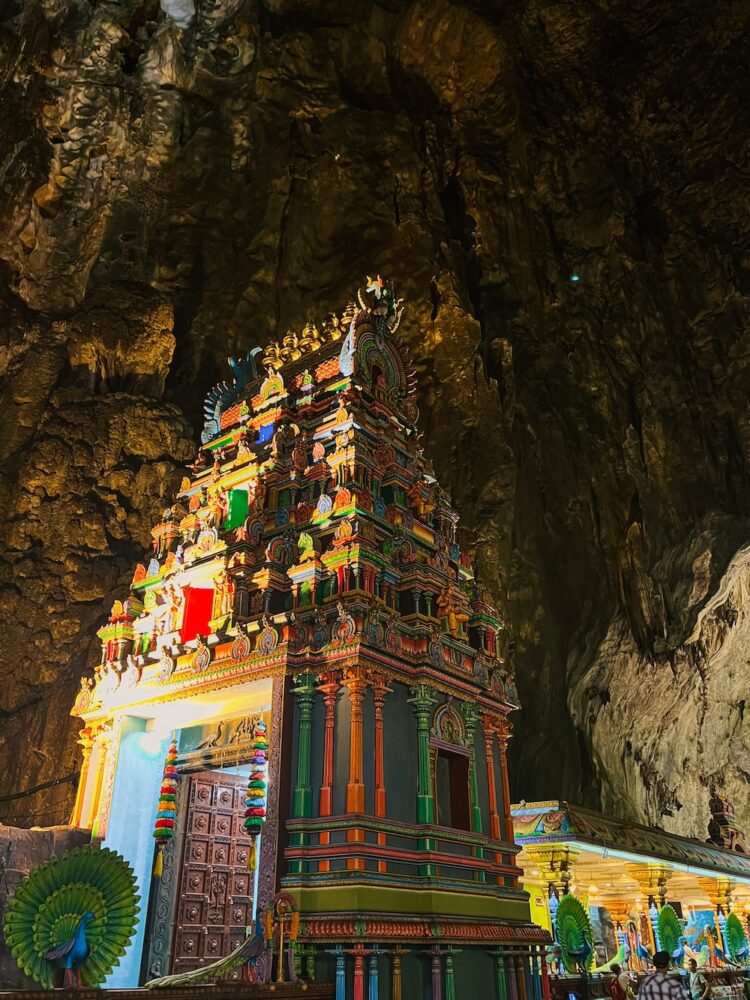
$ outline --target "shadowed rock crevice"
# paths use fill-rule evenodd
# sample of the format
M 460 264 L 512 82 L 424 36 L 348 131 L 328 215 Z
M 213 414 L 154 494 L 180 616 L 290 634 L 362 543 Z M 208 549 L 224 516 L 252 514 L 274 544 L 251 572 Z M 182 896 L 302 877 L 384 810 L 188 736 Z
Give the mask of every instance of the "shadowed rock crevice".
M 420 380 L 421 428 L 441 481 L 450 482 L 480 574 L 509 617 L 523 705 L 512 750 L 514 793 L 527 799 L 560 796 L 702 837 L 710 785 L 725 789 L 746 825 L 750 742 L 745 701 L 748 666 L 747 588 L 749 412 L 747 141 L 750 102 L 741 68 L 749 18 L 745 9 L 680 2 L 492 4 L 443 0 L 366 3 L 235 0 L 31 0 L 3 7 L 0 40 L 4 150 L 0 160 L 0 495 L 3 517 L 0 558 L 2 786 L 28 787 L 72 768 L 75 735 L 66 714 L 80 673 L 97 658 L 95 630 L 150 542 L 150 529 L 193 454 L 204 394 L 226 372 L 225 359 L 344 306 L 366 271 L 393 275 L 409 305 L 403 324 Z M 12 817 L 49 823 L 65 818 L 68 790 L 57 801 L 21 800 Z

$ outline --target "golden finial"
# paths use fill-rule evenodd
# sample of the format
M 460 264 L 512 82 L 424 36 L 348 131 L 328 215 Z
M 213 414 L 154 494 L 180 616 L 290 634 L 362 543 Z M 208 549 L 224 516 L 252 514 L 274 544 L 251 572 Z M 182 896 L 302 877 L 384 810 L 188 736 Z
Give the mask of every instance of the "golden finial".
M 285 361 L 294 361 L 301 357 L 301 352 L 298 345 L 299 341 L 296 332 L 290 328 L 285 335 L 283 339 L 283 345 L 281 349 L 281 354 Z
M 323 340 L 326 342 L 340 338 L 341 334 L 339 327 L 340 322 L 337 316 L 333 313 L 328 313 L 323 322 Z
M 317 327 L 312 322 L 308 322 L 304 328 L 300 340 L 299 345 L 303 353 L 319 349 L 322 345 L 321 337 Z
M 262 358 L 262 363 L 263 367 L 278 370 L 282 367 L 284 362 L 280 348 L 277 342 L 273 341 L 266 348 Z

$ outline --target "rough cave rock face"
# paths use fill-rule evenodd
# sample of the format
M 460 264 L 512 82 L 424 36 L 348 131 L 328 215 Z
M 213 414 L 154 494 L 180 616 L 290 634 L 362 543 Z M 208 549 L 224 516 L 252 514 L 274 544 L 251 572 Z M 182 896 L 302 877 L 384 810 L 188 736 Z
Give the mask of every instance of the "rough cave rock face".
M 750 729 L 744 715 L 750 643 L 747 464 L 750 453 L 748 302 L 750 282 L 746 172 L 750 96 L 741 73 L 750 11 L 740 4 L 697 6 L 684 0 L 531 0 L 520 5 L 461 0 L 319 0 L 9 0 L 0 13 L 3 149 L 0 161 L 0 497 L 2 501 L 0 695 L 2 793 L 25 788 L 72 770 L 76 735 L 67 714 L 79 676 L 97 657 L 95 630 L 149 542 L 149 530 L 193 451 L 202 395 L 225 371 L 223 359 L 342 306 L 368 269 L 395 277 L 409 306 L 403 329 L 419 367 L 424 442 L 442 480 L 451 483 L 482 578 L 506 610 L 524 710 L 515 726 L 514 792 L 528 799 L 559 796 L 704 837 L 710 784 L 734 798 L 740 822 L 749 824 Z M 0 805 L 6 822 L 57 822 L 69 806 L 69 786 Z

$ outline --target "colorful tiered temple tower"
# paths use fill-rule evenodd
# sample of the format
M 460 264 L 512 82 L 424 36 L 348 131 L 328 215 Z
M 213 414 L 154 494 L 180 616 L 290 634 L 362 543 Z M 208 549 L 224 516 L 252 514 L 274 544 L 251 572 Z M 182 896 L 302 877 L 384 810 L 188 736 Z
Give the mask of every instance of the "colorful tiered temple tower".
M 413 381 L 404 345 L 395 337 L 402 309 L 390 288 L 377 278 L 344 311 L 232 364 L 235 378 L 209 393 L 200 455 L 154 532 L 153 558 L 136 569 L 129 597 L 115 605 L 101 636 L 103 653 L 94 683 L 84 679 L 74 712 L 83 718 L 84 763 L 74 819 L 132 862 L 149 903 L 134 947 L 111 984 L 123 985 L 212 962 L 243 938 L 257 908 L 282 889 L 296 897 L 301 917 L 296 953 L 301 974 L 336 979 L 339 996 L 393 997 L 441 996 L 497 995 L 503 1000 L 542 1000 L 544 932 L 530 923 L 528 897 L 518 886 L 506 760 L 510 711 L 518 707 L 513 677 L 500 652 L 501 618 L 476 587 L 470 560 L 456 542 L 457 514 L 433 476 L 419 446 Z M 268 782 L 256 872 L 249 871 L 243 804 L 254 735 L 262 718 L 268 733 Z M 152 880 L 153 828 L 165 755 L 173 737 L 177 740 L 178 791 L 173 835 L 166 842 L 163 878 Z

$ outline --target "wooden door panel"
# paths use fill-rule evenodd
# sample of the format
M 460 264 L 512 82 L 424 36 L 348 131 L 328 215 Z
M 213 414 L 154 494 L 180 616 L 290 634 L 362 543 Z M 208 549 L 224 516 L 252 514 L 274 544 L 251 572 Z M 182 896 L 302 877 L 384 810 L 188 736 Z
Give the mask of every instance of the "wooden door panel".
M 247 926 L 252 925 L 253 902 L 253 875 L 247 869 L 250 842 L 242 824 L 246 779 L 214 772 L 203 772 L 189 778 L 190 786 L 187 802 L 188 813 L 179 884 L 181 895 L 177 913 L 178 924 L 174 939 L 172 972 L 183 972 L 210 963 L 226 955 L 244 939 Z

